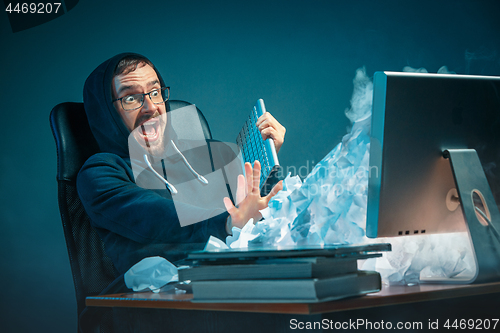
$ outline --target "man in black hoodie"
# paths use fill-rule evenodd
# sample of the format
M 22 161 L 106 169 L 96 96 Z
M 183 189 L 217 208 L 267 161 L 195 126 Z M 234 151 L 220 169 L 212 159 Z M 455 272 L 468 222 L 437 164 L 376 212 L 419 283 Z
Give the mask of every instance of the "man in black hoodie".
M 268 200 L 282 188 L 278 184 L 268 196 L 261 198 L 258 189 L 260 166 L 256 162 L 253 169 L 248 162 L 245 166 L 246 178 L 238 177 L 238 208 L 228 199 L 223 199 L 227 211 L 214 215 L 200 222 L 181 227 L 172 196 L 173 189 L 167 185 L 164 190 L 147 189 L 136 184 L 129 152 L 128 138 L 132 133 L 147 143 L 147 147 L 160 153 L 165 146 L 164 139 L 172 132 L 167 116 L 169 91 L 161 76 L 150 61 L 142 55 L 127 53 L 118 55 L 102 63 L 87 79 L 84 89 L 84 104 L 91 129 L 99 145 L 101 152 L 89 158 L 79 173 L 77 180 L 78 193 L 94 227 L 105 244 L 106 251 L 119 273 L 124 273 L 133 265 L 146 257 L 161 256 L 173 262 L 184 257 L 187 250 L 201 249 L 211 235 L 223 240 L 230 232 L 232 226 L 242 227 L 250 218 L 259 219 L 259 210 L 267 206 Z M 264 138 L 270 137 L 274 140 L 278 151 L 283 142 L 285 129 L 268 113 L 259 119 L 258 126 Z

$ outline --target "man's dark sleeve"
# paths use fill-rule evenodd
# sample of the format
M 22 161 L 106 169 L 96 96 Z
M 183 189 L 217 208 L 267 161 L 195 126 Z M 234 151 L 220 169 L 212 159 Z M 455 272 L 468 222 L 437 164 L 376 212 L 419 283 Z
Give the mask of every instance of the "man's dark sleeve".
M 134 184 L 132 171 L 123 159 L 113 154 L 102 153 L 92 156 L 85 164 L 77 177 L 77 186 L 78 192 L 86 211 L 95 227 L 108 230 L 121 236 L 139 243 L 197 243 L 206 242 L 211 235 L 224 241 L 227 234 L 225 228 L 227 213 L 221 214 L 204 221 L 183 227 L 181 228 L 176 212 L 173 200 L 167 196 L 160 194 L 156 191 L 142 188 Z

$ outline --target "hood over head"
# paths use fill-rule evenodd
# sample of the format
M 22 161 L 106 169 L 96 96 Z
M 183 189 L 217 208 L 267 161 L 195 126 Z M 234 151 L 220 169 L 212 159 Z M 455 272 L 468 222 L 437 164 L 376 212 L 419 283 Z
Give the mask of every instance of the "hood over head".
M 114 153 L 123 158 L 129 158 L 128 137 L 130 133 L 113 104 L 112 87 L 112 82 L 117 64 L 124 58 L 128 56 L 144 56 L 134 53 L 121 53 L 105 61 L 94 70 L 87 79 L 84 86 L 84 106 L 92 132 L 99 145 L 101 151 L 104 152 Z M 156 73 L 162 86 L 165 86 L 163 79 L 157 69 L 155 68 Z M 166 110 L 168 111 L 168 103 L 166 103 Z

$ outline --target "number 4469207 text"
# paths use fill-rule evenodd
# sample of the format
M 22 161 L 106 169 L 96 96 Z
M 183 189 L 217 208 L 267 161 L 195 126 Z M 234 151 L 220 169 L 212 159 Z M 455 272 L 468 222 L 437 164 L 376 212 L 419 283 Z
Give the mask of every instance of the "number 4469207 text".
M 9 3 L 6 8 L 6 12 L 11 13 L 25 14 L 29 13 L 34 14 L 48 14 L 55 13 L 57 14 L 60 8 L 61 3 L 18 3 L 12 4 L 14 3 Z

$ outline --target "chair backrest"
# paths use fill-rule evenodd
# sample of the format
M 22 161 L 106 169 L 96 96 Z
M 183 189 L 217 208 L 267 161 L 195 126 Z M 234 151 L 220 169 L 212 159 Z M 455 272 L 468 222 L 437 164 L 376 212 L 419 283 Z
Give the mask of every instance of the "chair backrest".
M 212 139 L 212 135 L 207 121 L 202 112 L 197 107 L 198 115 L 203 132 L 206 139 Z M 187 106 L 191 105 L 191 103 L 179 100 L 170 100 L 169 103 L 169 110 L 173 110 L 181 108 Z
M 103 243 L 96 232 L 91 226 L 89 218 L 84 209 L 76 190 L 76 179 L 79 171 L 87 159 L 94 154 L 99 152 L 99 147 L 90 129 L 84 108 L 83 103 L 75 103 L 67 102 L 55 106 L 51 112 L 50 117 L 51 128 L 56 142 L 57 154 L 57 168 L 58 198 L 59 206 L 70 262 L 76 294 L 78 315 L 84 310 L 86 297 L 99 294 L 116 278 L 117 273 L 110 259 L 105 252 Z M 199 109 L 197 110 L 206 139 L 212 139 L 211 133 L 207 121 Z M 173 100 L 169 101 L 170 111 L 191 104 L 186 102 Z

